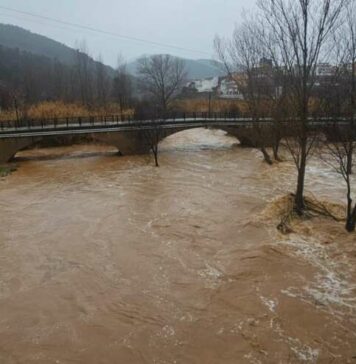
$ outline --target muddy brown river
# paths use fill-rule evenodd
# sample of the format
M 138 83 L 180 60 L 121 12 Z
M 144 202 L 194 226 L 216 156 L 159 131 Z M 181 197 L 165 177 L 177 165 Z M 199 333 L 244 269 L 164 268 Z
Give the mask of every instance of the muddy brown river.
M 356 236 L 344 233 L 343 223 L 320 217 L 298 223 L 290 235 L 282 235 L 276 229 L 278 220 L 274 214 L 275 199 L 293 191 L 295 179 L 293 165 L 287 161 L 271 167 L 264 164 L 258 151 L 239 147 L 234 139 L 219 131 L 199 129 L 175 134 L 161 143 L 160 168 L 155 168 L 150 156 L 118 157 L 111 147 L 90 145 L 25 151 L 17 155 L 18 170 L 0 181 L 0 364 L 22 363 L 149 364 L 330 363 L 356 363 Z M 314 160 L 308 167 L 307 191 L 323 199 L 343 204 L 344 192 L 342 181 L 327 167 Z

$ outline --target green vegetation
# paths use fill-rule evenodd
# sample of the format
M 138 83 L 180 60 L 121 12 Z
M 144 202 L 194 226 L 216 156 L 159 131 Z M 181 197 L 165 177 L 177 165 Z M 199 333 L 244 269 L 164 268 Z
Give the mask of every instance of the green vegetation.
M 17 169 L 15 166 L 0 166 L 0 177 L 5 177 L 12 173 L 13 172 Z

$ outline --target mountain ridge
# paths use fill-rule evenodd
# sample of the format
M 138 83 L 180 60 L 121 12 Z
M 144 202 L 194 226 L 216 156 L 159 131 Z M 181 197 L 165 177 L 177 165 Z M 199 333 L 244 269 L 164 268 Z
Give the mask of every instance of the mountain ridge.
M 207 59 L 200 59 L 196 60 L 174 56 L 171 57 L 183 60 L 185 64 L 185 66 L 187 73 L 187 77 L 189 80 L 210 78 L 224 75 L 224 72 L 222 66 L 219 62 L 213 60 Z M 138 59 L 132 61 L 127 64 L 127 68 L 128 72 L 134 76 L 138 76 L 137 66 L 138 68 L 138 62 L 141 57 L 136 58 Z
M 22 52 L 26 52 L 56 60 L 66 65 L 71 66 L 75 65 L 77 61 L 77 50 L 57 41 L 45 36 L 38 34 L 17 26 L 9 24 L 0 24 L 0 45 L 7 48 L 14 49 L 18 49 Z M 91 57 L 81 52 L 88 60 L 92 67 L 99 62 Z M 106 64 L 105 67 L 110 75 L 113 75 L 114 69 Z
M 0 24 L 0 45 L 9 48 L 16 48 L 22 51 L 55 59 L 67 65 L 74 66 L 77 61 L 77 50 L 66 45 L 58 41 L 11 24 Z M 179 57 L 173 56 L 174 57 L 182 59 L 185 63 L 188 79 L 190 80 L 215 77 L 223 75 L 224 73 L 220 64 L 216 61 L 208 59 L 199 59 L 197 60 Z M 127 70 L 132 76 L 137 76 L 137 65 L 139 58 L 127 63 Z M 114 71 L 113 67 L 105 65 L 108 72 L 112 75 Z M 96 61 L 91 57 L 87 56 L 91 64 L 95 65 Z

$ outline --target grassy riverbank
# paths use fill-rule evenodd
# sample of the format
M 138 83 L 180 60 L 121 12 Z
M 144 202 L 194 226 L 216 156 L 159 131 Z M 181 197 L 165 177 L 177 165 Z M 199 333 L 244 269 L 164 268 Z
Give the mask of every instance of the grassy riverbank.
M 17 169 L 15 166 L 0 166 L 0 177 L 5 177 L 12 173 L 13 172 Z

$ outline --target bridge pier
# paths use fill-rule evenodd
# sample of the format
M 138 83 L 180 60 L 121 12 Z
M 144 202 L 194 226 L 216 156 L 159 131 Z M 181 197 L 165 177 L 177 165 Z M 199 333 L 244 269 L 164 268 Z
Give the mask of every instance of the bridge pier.
M 41 138 L 35 138 L 29 137 L 27 138 L 14 138 L 0 139 L 0 164 L 4 164 L 10 161 L 14 157 L 17 152 L 24 149 L 37 142 L 41 140 Z
M 93 135 L 94 139 L 102 143 L 115 146 L 122 155 L 126 155 L 145 154 L 149 152 L 149 147 L 141 131 L 129 131 L 125 132 L 122 131 L 118 132 L 102 133 Z
M 245 126 L 243 127 L 225 127 L 221 128 L 229 134 L 237 138 L 240 142 L 241 146 L 253 148 L 266 147 L 270 147 L 274 145 L 275 137 L 272 126 L 259 126 L 258 128 L 254 126 Z
M 352 127 L 348 125 L 342 126 L 335 126 L 331 125 L 331 126 L 323 128 L 323 132 L 328 142 L 334 143 L 337 142 L 352 141 L 356 141 L 356 126 Z

